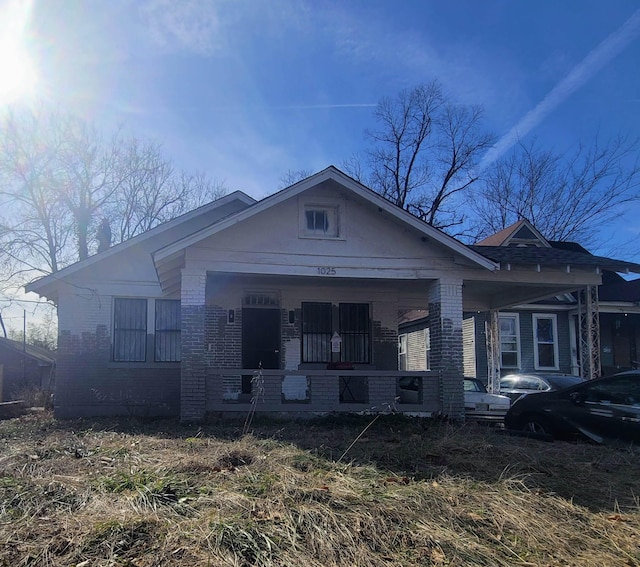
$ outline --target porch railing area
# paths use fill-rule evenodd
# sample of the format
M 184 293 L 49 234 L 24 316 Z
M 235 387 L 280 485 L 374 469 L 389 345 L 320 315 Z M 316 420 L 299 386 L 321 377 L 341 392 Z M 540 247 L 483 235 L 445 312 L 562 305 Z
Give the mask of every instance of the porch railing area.
M 370 412 L 385 412 L 391 410 L 406 413 L 430 414 L 440 410 L 440 383 L 437 373 L 427 372 L 352 370 L 327 370 L 323 369 L 287 371 L 283 370 L 227 369 L 216 368 L 207 370 L 206 387 L 206 412 L 243 412 L 249 409 L 253 397 L 257 397 L 256 412 L 295 413 Z

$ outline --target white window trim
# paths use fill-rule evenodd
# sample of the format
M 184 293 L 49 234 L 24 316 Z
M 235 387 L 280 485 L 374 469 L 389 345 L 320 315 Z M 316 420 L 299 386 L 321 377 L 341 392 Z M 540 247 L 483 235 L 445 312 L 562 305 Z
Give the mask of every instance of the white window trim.
M 425 347 L 425 370 L 430 372 L 431 368 L 431 347 L 430 328 L 428 327 L 424 329 Z
M 534 368 L 537 370 L 559 370 L 559 344 L 557 318 L 557 314 L 534 313 L 532 316 L 532 322 L 534 354 Z M 541 319 L 551 319 L 552 323 L 553 336 L 554 356 L 555 366 L 541 366 L 539 363 L 539 345 L 537 337 L 537 321 Z
M 298 204 L 299 228 L 299 237 L 307 239 L 336 240 L 346 240 L 345 233 L 345 203 L 343 199 L 328 199 L 316 198 L 308 201 L 300 200 Z M 337 230 L 337 235 L 334 236 L 316 233 L 311 233 L 307 230 L 306 219 L 306 213 L 307 209 L 328 210 L 335 211 Z
M 502 341 L 500 335 L 498 338 L 499 342 L 500 358 L 500 367 L 510 369 L 521 369 L 521 350 L 520 327 L 519 313 L 499 313 L 498 315 L 499 319 L 502 318 L 514 318 L 515 320 L 517 359 L 516 366 L 507 366 L 502 363 Z M 499 321 L 498 322 L 498 328 L 499 326 Z
M 405 357 L 405 368 L 407 365 L 407 355 L 408 347 L 407 349 L 408 341 L 408 336 L 406 333 L 398 334 L 398 370 L 400 371 L 407 370 L 402 368 L 402 365 L 400 361 L 402 355 Z

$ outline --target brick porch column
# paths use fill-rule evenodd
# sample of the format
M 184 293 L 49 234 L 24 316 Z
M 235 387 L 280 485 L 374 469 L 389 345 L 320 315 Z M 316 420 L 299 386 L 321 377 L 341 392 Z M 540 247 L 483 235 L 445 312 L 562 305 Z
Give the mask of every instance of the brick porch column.
M 205 342 L 205 302 L 206 270 L 197 270 L 183 269 L 181 285 L 181 383 L 180 418 L 183 422 L 200 421 L 204 419 L 206 410 Z
M 433 282 L 429 290 L 429 319 L 431 350 L 431 370 L 438 373 L 440 380 L 441 412 L 453 419 L 464 420 L 463 354 L 462 321 L 463 317 L 462 294 L 462 280 L 457 278 L 447 278 Z

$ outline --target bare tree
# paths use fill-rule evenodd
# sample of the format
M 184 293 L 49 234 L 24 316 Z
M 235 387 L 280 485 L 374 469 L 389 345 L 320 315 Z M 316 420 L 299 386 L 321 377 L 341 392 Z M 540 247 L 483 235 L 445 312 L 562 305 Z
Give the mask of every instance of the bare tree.
M 292 185 L 312 175 L 312 170 L 306 169 L 300 169 L 296 170 L 288 169 L 280 178 L 279 189 L 283 189 Z
M 482 190 L 475 201 L 478 220 L 481 226 L 480 235 L 487 235 L 496 232 L 520 219 L 527 219 L 538 228 L 545 237 L 551 240 L 571 240 L 589 244 L 599 229 L 625 212 L 625 206 L 640 199 L 640 179 L 639 142 L 623 136 L 619 136 L 602 145 L 597 138 L 590 147 L 580 144 L 571 152 L 561 154 L 539 148 L 535 140 L 527 145 L 521 144 L 507 157 L 495 163 L 489 171 L 485 172 Z
M 199 172 L 192 174 L 182 171 L 177 173 L 170 162 L 163 158 L 157 145 L 147 142 L 146 146 L 140 147 L 141 152 L 130 156 L 133 163 L 143 163 L 144 167 L 136 168 L 135 172 L 123 185 L 113 201 L 105 208 L 107 218 L 113 219 L 114 244 L 120 243 L 204 204 L 218 199 L 226 194 L 227 190 L 223 182 L 210 179 L 206 174 Z
M 59 199 L 59 192 L 64 182 L 58 159 L 65 141 L 56 125 L 59 118 L 59 114 L 17 116 L 10 111 L 0 125 L 0 261 L 3 265 L 5 277 L 35 270 L 45 273 L 57 271 L 61 265 L 69 261 L 68 244 L 72 235 L 72 224 L 69 212 Z
M 432 225 L 441 228 L 451 228 L 464 220 L 459 208 L 454 207 L 454 199 L 479 179 L 474 171 L 481 154 L 492 145 L 494 138 L 481 129 L 482 112 L 479 107 L 453 104 L 446 97 L 439 82 L 433 81 L 408 90 L 403 90 L 394 98 L 382 98 L 374 113 L 378 128 L 365 132 L 370 144 L 363 158 L 355 156 L 342 164 L 347 173 L 366 184 L 397 205 L 406 209 Z
M 97 225 L 106 217 L 118 228 L 114 232 L 116 243 L 125 240 L 204 203 L 222 196 L 225 192 L 223 184 L 210 179 L 204 174 L 175 173 L 172 163 L 163 154 L 157 142 L 126 138 L 120 130 L 107 141 L 93 126 L 70 114 L 44 110 L 37 113 L 27 112 L 20 114 L 9 112 L 0 118 L 0 264 L 3 269 L 0 278 L 0 287 L 15 288 L 36 275 L 55 272 L 74 261 L 86 259 L 95 246 Z

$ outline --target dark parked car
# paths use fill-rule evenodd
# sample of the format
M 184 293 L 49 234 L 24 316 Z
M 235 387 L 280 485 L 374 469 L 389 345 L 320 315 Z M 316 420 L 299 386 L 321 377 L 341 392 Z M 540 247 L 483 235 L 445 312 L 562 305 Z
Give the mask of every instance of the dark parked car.
M 598 443 L 614 439 L 635 442 L 640 442 L 640 371 L 628 371 L 604 378 L 588 381 L 560 390 L 521 396 L 512 406 L 505 417 L 505 427 L 509 429 L 549 435 L 558 438 L 587 438 Z
M 518 373 L 508 375 L 501 378 L 500 383 L 500 394 L 509 396 L 513 402 L 523 394 L 535 393 L 558 390 L 578 384 L 584 381 L 584 379 L 576 376 L 560 374 L 530 373 Z

